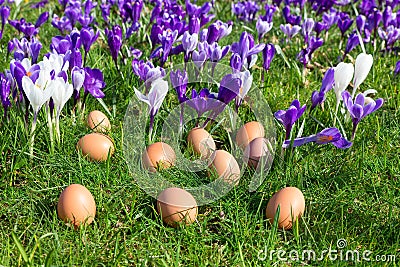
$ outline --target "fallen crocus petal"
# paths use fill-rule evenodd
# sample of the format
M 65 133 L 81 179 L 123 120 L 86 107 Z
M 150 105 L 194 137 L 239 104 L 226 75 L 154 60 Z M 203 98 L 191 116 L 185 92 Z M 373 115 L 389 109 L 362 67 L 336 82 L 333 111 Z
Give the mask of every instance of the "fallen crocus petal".
M 337 147 L 337 148 L 344 149 L 348 148 L 352 146 L 352 142 L 349 141 L 342 137 L 342 136 L 338 129 L 333 127 L 334 128 L 328 128 L 323 130 L 315 135 L 313 135 L 306 137 L 297 138 L 293 140 L 293 144 L 292 145 L 293 147 L 297 147 L 311 142 L 314 142 L 318 144 L 326 144 L 330 143 Z M 282 147 L 284 148 L 288 148 L 291 144 L 291 140 L 287 140 L 283 143 Z

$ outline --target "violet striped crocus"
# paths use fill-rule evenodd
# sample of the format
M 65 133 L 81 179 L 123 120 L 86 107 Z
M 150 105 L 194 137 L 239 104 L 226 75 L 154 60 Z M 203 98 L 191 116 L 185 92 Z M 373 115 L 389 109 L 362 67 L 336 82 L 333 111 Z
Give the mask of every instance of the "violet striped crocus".
M 320 145 L 330 143 L 336 147 L 341 149 L 345 149 L 350 147 L 352 146 L 352 142 L 350 142 L 344 138 L 343 138 L 341 134 L 337 128 L 327 128 L 316 134 L 306 137 L 297 138 L 293 140 L 293 144 L 292 145 L 293 147 L 297 147 L 311 142 L 314 142 Z M 282 146 L 283 148 L 287 148 L 291 145 L 291 140 L 285 140 L 285 141 Z
M 290 138 L 291 132 L 294 124 L 303 114 L 306 108 L 306 105 L 300 106 L 300 104 L 299 100 L 295 99 L 291 104 L 287 110 L 278 110 L 278 111 L 274 113 L 275 118 L 280 122 L 282 123 L 286 131 L 285 140 L 291 139 Z
M 301 28 L 301 27 L 297 25 L 286 24 L 284 25 L 280 25 L 281 32 L 282 31 L 287 37 L 286 41 L 287 41 L 293 38 L 294 36 L 300 32 Z
M 3 73 L 0 73 L 0 93 L 1 101 L 4 111 L 4 118 L 7 118 L 7 113 L 8 109 L 11 105 L 10 99 L 9 98 L 11 91 L 11 84 L 9 80 L 7 79 Z
M 261 40 L 265 34 L 269 32 L 272 29 L 273 23 L 269 21 L 265 20 L 263 20 L 263 17 L 259 17 L 256 24 L 256 28 L 258 35 L 258 40 L 261 41 Z
M 198 94 L 194 88 L 192 91 L 191 99 L 187 100 L 189 101 L 183 102 L 195 110 L 199 118 L 206 112 L 212 110 L 214 110 L 220 107 L 221 103 L 215 99 L 215 95 L 208 90 L 207 88 L 203 88 Z
M 1 28 L 0 33 L 0 40 L 2 39 L 4 28 L 7 21 L 10 15 L 10 8 L 7 6 L 1 6 L 0 9 Z
M 273 44 L 266 44 L 263 50 L 263 66 L 264 70 L 262 74 L 262 81 L 264 81 L 264 71 L 266 71 L 267 72 L 270 68 L 271 63 L 275 55 L 276 50 Z
M 85 52 L 84 56 L 83 65 L 85 65 L 88 52 L 89 52 L 92 45 L 97 39 L 99 35 L 99 31 L 96 32 L 96 34 L 92 28 L 83 28 L 80 32 L 80 36 L 81 42 L 83 46 Z
M 148 94 L 149 95 L 145 95 L 136 89 L 134 89 L 135 93 L 135 94 L 139 100 L 147 104 L 149 107 L 150 122 L 149 127 L 149 141 L 151 141 L 152 137 L 152 133 L 155 115 L 156 115 L 163 102 L 166 95 L 167 95 L 168 89 L 168 82 L 162 79 L 157 79 L 151 84 L 151 88 Z
M 334 82 L 334 68 L 329 68 L 326 72 L 322 81 L 322 83 L 321 87 L 319 91 L 314 91 L 312 94 L 311 99 L 312 105 L 310 109 L 310 113 L 317 105 L 320 105 L 325 101 L 326 97 L 326 93 L 333 88 Z
M 185 54 L 184 59 L 187 63 L 192 53 L 196 48 L 198 43 L 198 34 L 196 33 L 191 34 L 187 31 L 183 34 L 182 41 L 182 45 L 184 52 L 185 50 Z
M 366 104 L 365 97 L 363 93 L 359 93 L 356 97 L 354 103 L 350 94 L 347 90 L 342 93 L 343 101 L 345 106 L 349 112 L 352 118 L 353 126 L 352 136 L 351 140 L 353 140 L 355 136 L 359 122 L 365 117 L 370 114 L 377 110 L 382 106 L 384 102 L 382 98 L 376 99 L 378 100 L 373 100 Z
M 118 55 L 122 45 L 122 30 L 120 26 L 116 25 L 112 27 L 112 30 L 107 29 L 106 27 L 105 32 L 105 33 L 107 37 L 107 40 L 111 54 L 113 60 L 118 70 Z

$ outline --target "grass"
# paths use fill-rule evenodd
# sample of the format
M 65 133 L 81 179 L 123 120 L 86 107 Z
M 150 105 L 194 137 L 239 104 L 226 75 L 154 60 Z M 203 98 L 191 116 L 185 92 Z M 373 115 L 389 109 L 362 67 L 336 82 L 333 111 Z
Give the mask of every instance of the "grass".
M 105 102 L 110 108 L 112 103 L 112 89 L 116 86 L 118 103 L 116 117 L 110 118 L 112 125 L 111 136 L 115 143 L 117 153 L 105 163 L 88 162 L 74 149 L 80 137 L 90 132 L 82 120 L 73 121 L 70 115 L 71 102 L 65 107 L 61 121 L 62 144 L 50 154 L 48 133 L 44 112 L 40 116 L 36 132 L 35 157 L 30 161 L 28 143 L 29 137 L 25 129 L 22 117 L 14 105 L 10 113 L 10 121 L 0 124 L 0 265 L 9 266 L 31 265 L 60 266 L 243 266 L 299 265 L 326 266 L 369 265 L 373 263 L 332 260 L 326 254 L 321 261 L 279 261 L 278 250 L 293 251 L 314 250 L 319 257 L 324 249 L 337 249 L 337 239 L 347 240 L 346 250 L 371 251 L 373 260 L 378 255 L 394 255 L 399 259 L 399 230 L 400 172 L 398 156 L 400 149 L 400 102 L 398 80 L 392 74 L 397 55 L 384 55 L 367 45 L 367 50 L 375 55 L 373 68 L 361 89 L 375 88 L 385 100 L 384 107 L 361 122 L 353 147 L 347 150 L 339 150 L 330 145 L 318 146 L 312 144 L 298 148 L 283 157 L 277 153 L 272 167 L 261 186 L 254 192 L 248 192 L 248 171 L 240 184 L 218 201 L 199 207 L 198 223 L 175 229 L 163 224 L 155 209 L 154 200 L 139 187 L 125 161 L 123 151 L 123 119 L 130 100 L 134 96 L 133 87 L 140 87 L 140 82 L 133 76 L 129 62 L 120 65 L 124 78 L 120 78 L 113 65 L 104 40 L 100 40 L 90 53 L 88 65 L 102 69 L 107 83 Z M 323 73 L 317 68 L 310 69 L 304 85 L 295 67 L 300 42 L 297 38 L 292 45 L 281 45 L 291 67 L 287 66 L 282 57 L 276 55 L 264 84 L 261 85 L 259 69 L 254 70 L 255 83 L 263 93 L 272 111 L 286 108 L 294 98 L 299 97 L 301 103 L 309 102 L 311 91 L 319 89 Z M 79 183 L 91 190 L 97 205 L 97 214 L 93 224 L 74 231 L 57 218 L 56 206 L 61 190 L 71 183 Z M 273 193 L 286 186 L 296 186 L 303 191 L 306 201 L 306 212 L 293 230 L 283 231 L 270 224 L 265 217 L 265 207 Z M 313 60 L 326 68 L 337 64 L 336 58 L 340 53 L 336 45 L 324 45 L 315 55 Z M 329 108 L 335 104 L 334 94 L 330 91 L 324 110 L 319 107 L 312 115 L 327 126 L 332 126 L 332 115 Z M 195 177 L 188 175 L 176 168 L 162 172 L 166 179 L 185 185 L 196 184 Z M 307 113 L 304 135 L 315 133 L 322 129 Z M 243 27 L 235 24 L 232 34 L 223 40 L 224 45 L 238 40 Z M 49 37 L 57 34 L 56 30 L 43 28 L 41 34 L 44 50 L 48 49 Z M 93 98 L 88 98 L 86 112 L 96 109 L 104 111 L 101 105 Z M 176 103 L 172 93 L 160 111 L 161 116 L 167 114 L 167 107 L 173 107 Z M 6 41 L 15 31 L 6 25 L 6 35 L 1 41 L 2 53 L 5 54 Z M 282 142 L 284 134 L 281 126 L 276 123 L 278 148 Z M 275 25 L 273 32 L 266 38 L 267 42 L 282 36 Z M 221 4 L 219 15 L 224 22 L 233 17 L 221 14 L 225 5 Z M 340 35 L 336 29 L 330 32 L 329 40 L 336 40 Z M 0 62 L 4 69 L 8 68 L 9 57 Z M 379 264 L 396 266 L 397 262 L 392 260 Z M 352 126 L 347 122 L 345 126 L 348 137 Z M 353 58 L 360 52 L 358 48 L 350 54 Z M 254 23 L 246 25 L 255 30 Z M 22 9 L 22 14 L 27 14 L 27 9 Z M 273 259 L 268 258 L 272 251 Z

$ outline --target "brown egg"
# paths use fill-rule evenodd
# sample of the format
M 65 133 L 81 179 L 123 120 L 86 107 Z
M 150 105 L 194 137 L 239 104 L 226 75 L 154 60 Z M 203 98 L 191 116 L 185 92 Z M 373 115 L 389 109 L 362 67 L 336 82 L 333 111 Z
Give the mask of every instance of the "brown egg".
M 109 152 L 111 157 L 114 152 L 114 146 L 112 140 L 107 136 L 103 134 L 97 133 L 92 133 L 82 137 L 77 144 L 77 149 L 82 151 L 83 156 L 88 156 L 90 160 L 97 161 L 103 161 L 107 160 Z
M 243 149 L 253 140 L 256 138 L 265 136 L 265 133 L 264 128 L 262 124 L 256 121 L 252 121 L 243 125 L 238 131 L 236 135 L 236 142 L 239 147 Z
M 215 151 L 216 147 L 215 143 L 212 137 L 205 129 L 201 128 L 193 128 L 189 133 L 187 139 L 188 145 L 191 146 L 196 154 L 201 155 L 201 159 L 205 159 L 209 158 L 211 154 Z
M 280 205 L 280 211 L 278 223 L 278 228 L 291 229 L 293 221 L 297 220 L 303 215 L 305 208 L 305 201 L 304 197 L 302 193 L 298 188 L 294 187 L 286 187 L 274 194 L 270 200 L 267 205 L 266 212 L 267 220 L 268 218 L 272 224 L 278 207 Z
M 270 152 L 269 151 L 270 144 L 268 140 L 267 139 L 262 137 L 258 137 L 253 140 L 246 146 L 243 157 L 245 163 L 246 163 L 251 167 L 257 170 L 261 168 L 257 168 L 259 164 L 259 162 L 262 162 L 263 166 L 266 167 L 270 166 L 272 162 L 272 156 Z
M 236 160 L 229 152 L 222 150 L 216 150 L 213 155 L 214 160 L 213 158 L 212 166 L 213 170 L 217 173 L 219 177 L 223 177 L 224 182 L 233 183 L 236 185 L 239 183 L 240 177 L 240 168 Z
M 162 216 L 163 221 L 169 225 L 175 227 L 180 223 L 184 223 L 188 225 L 195 221 L 198 211 L 196 200 L 194 198 L 190 193 L 183 189 L 179 188 L 167 188 L 158 195 L 157 202 L 157 209 L 158 213 Z
M 111 127 L 110 121 L 109 120 L 105 114 L 100 111 L 96 110 L 94 110 L 88 114 L 87 120 L 87 124 L 93 131 L 98 132 L 106 132 L 110 131 Z
M 157 142 L 149 145 L 142 155 L 142 160 L 143 166 L 151 172 L 156 172 L 157 168 L 168 168 L 174 165 L 176 159 L 176 155 L 172 147 L 165 143 L 161 142 Z
M 79 184 L 72 184 L 63 190 L 60 195 L 59 200 L 57 206 L 57 211 L 59 218 L 65 222 L 70 223 L 76 227 L 82 224 L 90 224 L 93 220 L 95 216 L 96 212 L 96 206 L 95 201 L 92 195 L 89 190 L 85 187 Z

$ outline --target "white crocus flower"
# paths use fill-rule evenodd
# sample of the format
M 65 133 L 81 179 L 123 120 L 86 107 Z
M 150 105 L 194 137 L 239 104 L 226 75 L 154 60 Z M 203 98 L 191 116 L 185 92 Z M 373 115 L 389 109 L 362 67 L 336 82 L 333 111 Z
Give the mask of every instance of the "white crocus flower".
M 47 83 L 49 82 L 49 77 L 44 71 L 40 71 L 39 76 L 35 83 L 27 76 L 22 77 L 22 86 L 25 93 L 33 109 L 35 118 L 36 119 L 37 114 L 42 106 L 49 100 L 53 93 L 53 87 L 47 87 Z
M 354 68 L 352 64 L 351 63 L 347 63 L 341 62 L 334 69 L 334 91 L 336 95 L 336 100 L 337 98 L 335 113 L 334 124 L 334 126 L 336 122 L 336 118 L 342 96 L 342 94 L 348 86 L 350 83 L 353 77 L 354 72 Z
M 151 88 L 147 96 L 142 94 L 141 92 L 134 88 L 135 92 L 135 93 L 139 100 L 145 102 L 148 106 L 149 104 L 150 112 L 150 119 L 149 134 L 149 138 L 151 141 L 152 130 L 154 119 L 154 117 L 158 111 L 158 110 L 161 106 L 164 99 L 167 94 L 168 90 L 168 82 L 160 78 L 151 83 Z
M 355 70 L 353 84 L 353 88 L 352 97 L 353 99 L 356 92 L 361 83 L 363 83 L 370 71 L 373 63 L 373 58 L 371 54 L 361 53 L 357 56 L 355 64 Z
M 32 122 L 31 134 L 30 147 L 30 156 L 33 157 L 34 132 L 36 127 L 37 116 L 40 109 L 50 98 L 52 96 L 54 88 L 53 86 L 47 86 L 50 79 L 50 75 L 44 70 L 40 70 L 38 78 L 35 83 L 27 76 L 22 77 L 22 84 L 23 90 L 29 101 L 33 109 L 34 114 L 34 118 Z
M 147 96 L 142 94 L 142 93 L 135 89 L 135 93 L 138 98 L 142 101 L 149 105 L 150 109 L 151 116 L 154 116 L 157 112 L 159 108 L 160 108 L 165 97 L 168 91 L 168 82 L 162 79 L 158 79 L 154 81 L 153 81 L 151 85 L 151 88 Z
M 49 73 L 54 70 L 56 77 L 61 71 L 65 71 L 67 70 L 69 66 L 69 62 L 67 60 L 64 64 L 64 55 L 58 54 L 50 54 L 49 58 L 45 57 L 44 56 L 42 61 L 37 64 L 39 64 L 41 69 L 45 70 Z

